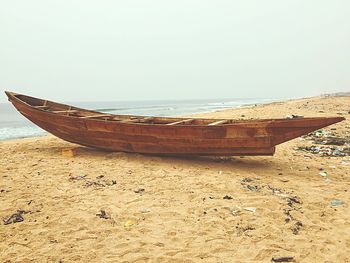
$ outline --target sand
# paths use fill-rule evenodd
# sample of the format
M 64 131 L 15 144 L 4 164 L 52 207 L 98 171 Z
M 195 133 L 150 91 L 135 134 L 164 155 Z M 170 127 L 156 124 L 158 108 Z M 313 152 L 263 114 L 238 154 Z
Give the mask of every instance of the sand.
M 5 225 L 0 221 L 0 262 L 271 262 L 271 258 L 290 257 L 297 262 L 350 262 L 350 156 L 340 157 L 324 157 L 296 150 L 298 146 L 313 145 L 309 139 L 296 139 L 278 146 L 275 157 L 196 158 L 168 158 L 119 153 L 107 153 L 74 145 L 51 136 L 0 142 L 0 219 L 5 219 L 19 210 L 24 221 Z M 350 97 L 317 97 L 203 114 L 199 116 L 222 118 L 265 118 L 284 117 L 291 114 L 307 116 L 345 116 L 347 120 L 325 129 L 343 137 L 350 136 Z M 61 152 L 66 148 L 73 148 L 74 157 Z M 331 201 L 336 199 L 344 203 L 333 207 Z M 324 169 L 328 176 L 320 176 L 320 168 Z

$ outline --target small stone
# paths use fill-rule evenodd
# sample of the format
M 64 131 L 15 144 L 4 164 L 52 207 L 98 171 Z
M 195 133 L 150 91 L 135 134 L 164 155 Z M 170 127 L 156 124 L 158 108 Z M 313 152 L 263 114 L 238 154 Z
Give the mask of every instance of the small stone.
M 142 213 L 148 213 L 152 211 L 148 208 L 141 208 L 140 211 Z
M 254 180 L 250 178 L 244 178 L 240 181 L 244 183 L 251 182 Z
M 327 177 L 328 176 L 327 172 L 321 171 L 323 172 L 321 172 L 318 174 L 324 177 Z
M 131 226 L 136 224 L 137 223 L 133 220 L 128 220 L 124 223 L 124 227 L 128 228 L 131 227 Z
M 342 200 L 334 199 L 333 200 L 332 199 L 330 203 L 331 205 L 332 206 L 338 206 L 344 204 L 344 202 Z
M 247 185 L 247 189 L 249 189 L 251 191 L 257 191 L 258 189 L 258 187 L 256 186 L 251 185 Z
M 238 206 L 230 208 L 229 209 L 231 213 L 231 214 L 235 216 L 239 214 L 241 209 L 239 208 L 241 207 L 236 207 Z

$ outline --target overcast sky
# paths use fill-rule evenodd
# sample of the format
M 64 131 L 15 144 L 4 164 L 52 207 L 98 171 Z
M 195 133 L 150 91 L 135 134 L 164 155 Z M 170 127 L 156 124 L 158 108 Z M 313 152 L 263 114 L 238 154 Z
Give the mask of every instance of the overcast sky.
M 14 91 L 59 101 L 98 101 L 125 100 L 235 98 L 260 97 L 297 97 L 315 95 L 326 92 L 350 91 L 350 0 L 308 0 L 266 0 L 228 1 L 214 0 L 139 1 L 129 0 L 125 1 L 53 0 L 10 1 L 0 0 L 0 89 Z M 0 95 L 0 102 L 5 102 L 5 95 Z

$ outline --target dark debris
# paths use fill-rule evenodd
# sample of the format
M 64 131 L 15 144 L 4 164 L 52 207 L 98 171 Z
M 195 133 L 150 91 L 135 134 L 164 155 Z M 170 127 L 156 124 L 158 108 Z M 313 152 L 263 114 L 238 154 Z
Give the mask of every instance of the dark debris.
M 16 223 L 23 222 L 24 220 L 24 219 L 23 215 L 31 211 L 17 210 L 17 212 L 8 217 L 3 219 L 4 226 L 5 225 Z
M 293 234 L 296 235 L 298 234 L 300 230 L 303 225 L 302 222 L 298 221 L 297 221 L 292 229 Z
M 295 261 L 294 257 L 274 257 L 270 260 L 273 262 L 295 262 Z
M 106 212 L 104 210 L 100 210 L 100 213 L 96 214 L 96 216 L 97 216 L 104 219 L 108 219 L 111 217 L 109 216 L 108 216 Z
M 133 191 L 136 193 L 144 193 L 145 191 L 145 189 L 144 188 L 140 188 Z
M 297 150 L 308 152 L 314 154 L 318 154 L 322 156 L 335 156 L 337 157 L 350 156 L 350 136 L 340 137 L 332 133 L 327 132 L 323 130 L 319 130 L 302 137 L 305 139 L 311 140 L 315 145 L 298 147 Z

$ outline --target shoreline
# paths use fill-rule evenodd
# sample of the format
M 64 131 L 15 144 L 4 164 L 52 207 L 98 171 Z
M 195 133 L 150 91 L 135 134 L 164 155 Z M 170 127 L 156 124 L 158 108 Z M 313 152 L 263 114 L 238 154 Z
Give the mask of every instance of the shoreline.
M 232 257 L 237 262 L 271 262 L 272 258 L 290 257 L 297 262 L 347 262 L 350 252 L 350 195 L 350 156 L 329 156 L 305 151 L 307 146 L 345 148 L 350 146 L 323 145 L 315 143 L 316 136 L 300 138 L 278 145 L 274 157 L 204 157 L 182 158 L 104 152 L 69 143 L 50 135 L 42 137 L 18 139 L 0 142 L 0 198 L 2 205 L 0 213 L 0 262 L 41 262 L 102 262 L 232 262 Z M 266 104 L 248 108 L 238 108 L 196 115 L 214 118 L 239 118 L 284 117 L 291 114 L 307 116 L 344 116 L 346 120 L 324 129 L 325 134 L 348 140 L 350 136 L 350 97 L 319 97 Z M 3 224 L 13 214 L 24 220 L 15 223 Z M 73 149 L 75 154 L 65 155 L 65 149 Z

